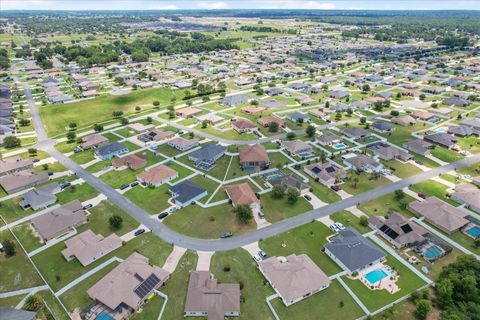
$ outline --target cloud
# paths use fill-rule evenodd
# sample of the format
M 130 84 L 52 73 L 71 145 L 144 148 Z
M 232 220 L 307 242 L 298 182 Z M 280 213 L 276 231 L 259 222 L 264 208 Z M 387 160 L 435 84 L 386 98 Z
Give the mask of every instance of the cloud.
M 150 7 L 149 10 L 177 10 L 180 8 L 176 5 L 172 4 L 168 5 L 163 5 Z
M 228 7 L 228 3 L 227 2 L 219 1 L 214 2 L 210 1 L 203 1 L 196 4 L 197 7 L 203 9 L 224 9 Z
M 266 9 L 312 9 L 331 10 L 337 7 L 335 3 L 331 2 L 307 1 L 283 0 L 269 1 L 271 0 L 262 0 L 264 1 L 259 1 L 261 8 Z

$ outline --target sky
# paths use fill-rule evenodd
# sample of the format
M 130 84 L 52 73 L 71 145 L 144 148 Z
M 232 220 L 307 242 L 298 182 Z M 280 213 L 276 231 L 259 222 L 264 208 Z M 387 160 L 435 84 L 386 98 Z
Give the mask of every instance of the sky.
M 309 9 L 333 10 L 337 9 L 358 10 L 480 10 L 480 0 L 462 0 L 456 1 L 444 0 L 329 0 L 217 0 L 0 0 L 0 10 L 169 10 L 192 9 Z

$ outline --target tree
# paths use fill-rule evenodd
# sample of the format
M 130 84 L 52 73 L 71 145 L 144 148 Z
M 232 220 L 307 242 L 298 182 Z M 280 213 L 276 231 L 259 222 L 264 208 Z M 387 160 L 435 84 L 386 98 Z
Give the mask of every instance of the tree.
M 160 102 L 158 100 L 154 100 L 156 101 L 153 101 L 153 106 L 157 106 L 156 107 L 160 105 Z
M 104 129 L 103 125 L 99 124 L 94 124 L 93 128 L 95 132 L 100 132 L 104 130 Z
M 19 120 L 20 127 L 21 126 L 28 126 L 30 124 L 30 120 L 22 118 Z
M 35 156 L 37 153 L 37 149 L 33 148 L 29 148 L 28 151 L 29 156 Z
M 202 130 L 203 129 L 207 128 L 208 124 L 209 123 L 205 120 L 203 120 L 201 126 Z
M 369 226 L 368 225 L 368 218 L 365 216 L 361 216 L 360 219 L 360 225 L 364 226 L 365 227 Z
M 66 136 L 67 137 L 67 141 L 69 142 L 73 142 L 74 141 L 76 137 L 76 133 L 73 131 L 69 131 Z
M 367 120 L 367 118 L 365 117 L 361 117 L 360 119 L 360 123 L 363 124 L 365 124 Z
M 6 257 L 10 257 L 15 256 L 16 252 L 16 248 L 15 244 L 12 240 L 8 239 L 5 239 L 2 244 L 4 248 L 5 255 Z
M 279 130 L 279 126 L 278 123 L 274 122 L 270 122 L 268 126 L 269 132 L 277 132 Z
M 370 87 L 369 84 L 364 84 L 362 87 L 362 91 L 365 92 L 366 92 L 370 91 Z
M 127 125 L 129 122 L 128 118 L 123 117 L 120 119 L 120 123 L 123 125 Z
M 313 138 L 316 132 L 316 131 L 315 127 L 311 125 L 310 125 L 306 128 L 305 133 L 306 133 L 308 137 Z
M 3 144 L 6 149 L 10 149 L 14 148 L 22 146 L 21 145 L 21 140 L 14 136 L 8 136 L 4 138 Z
M 121 228 L 123 223 L 123 221 L 122 217 L 116 214 L 114 214 L 109 218 L 109 222 L 110 226 L 113 230 L 117 230 Z
M 77 124 L 74 122 L 70 122 L 68 126 L 70 130 L 73 130 L 77 128 Z
M 253 217 L 252 210 L 250 206 L 246 204 L 242 204 L 244 205 L 237 205 L 234 210 L 238 219 L 243 223 L 245 224 L 249 222 Z
M 297 201 L 300 195 L 299 191 L 295 188 L 288 188 L 286 192 L 287 196 L 287 200 L 289 204 L 295 204 Z
M 112 114 L 113 117 L 119 117 L 123 115 L 123 111 L 117 110 L 115 111 L 113 111 Z
M 430 312 L 431 309 L 429 300 L 421 299 L 423 300 L 419 300 L 416 304 L 416 309 L 415 313 L 418 319 L 423 320 L 425 320 Z
M 41 296 L 38 294 L 32 294 L 34 295 L 30 295 L 26 298 L 24 306 L 24 309 L 28 311 L 36 311 L 40 309 L 42 307 L 43 303 Z
M 295 139 L 296 135 L 295 133 L 291 131 L 292 132 L 288 132 L 286 136 L 286 137 L 288 140 L 292 140 Z
M 394 195 L 396 200 L 401 201 L 403 198 L 404 200 L 405 195 L 404 191 L 400 189 L 396 190 L 395 189 Z
M 272 198 L 277 199 L 283 198 L 283 197 L 285 194 L 285 190 L 283 186 L 279 185 L 274 185 L 272 189 Z

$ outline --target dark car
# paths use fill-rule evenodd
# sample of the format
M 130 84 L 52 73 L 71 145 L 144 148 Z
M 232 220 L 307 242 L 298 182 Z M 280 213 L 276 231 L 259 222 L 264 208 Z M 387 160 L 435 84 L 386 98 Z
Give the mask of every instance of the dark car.
M 88 205 L 83 206 L 83 210 L 86 210 L 91 208 L 94 206 L 91 204 L 86 204 Z
M 335 191 L 336 191 L 336 192 L 340 190 L 340 186 L 336 185 L 332 185 L 330 188 Z
M 142 228 L 137 230 L 136 230 L 134 234 L 136 236 L 138 236 L 142 234 L 146 231 L 146 230 Z
M 51 172 L 46 173 L 49 175 L 47 176 L 51 176 L 55 173 Z
M 418 194 L 418 198 L 419 197 L 423 199 L 426 199 L 426 197 L 425 193 L 421 192 L 419 192 Z
M 294 169 L 299 170 L 301 169 L 301 165 L 299 164 L 295 164 L 294 167 Z
M 259 256 L 263 259 L 269 258 L 268 257 L 268 255 L 263 251 L 259 251 Z
M 163 219 L 169 215 L 169 213 L 167 212 L 162 212 L 164 213 L 160 213 L 158 216 L 158 219 Z
M 59 184 L 59 185 L 61 189 L 64 189 L 70 186 L 72 184 L 69 182 L 64 182 L 66 181 L 62 182 Z
M 83 149 L 79 147 L 76 147 L 73 151 L 74 153 L 78 153 L 83 151 Z
M 31 161 L 35 163 L 41 161 L 38 159 L 34 159 Z
M 307 195 L 304 195 L 304 197 L 307 201 L 311 201 L 312 200 L 311 196 Z
M 120 186 L 120 190 L 123 190 L 129 187 L 131 185 L 127 184 L 124 184 Z
M 130 187 L 134 187 L 140 184 L 139 183 L 138 181 L 134 181 L 136 182 L 132 182 L 130 185 Z
M 223 232 L 220 237 L 221 239 L 222 237 L 222 239 L 231 237 L 234 235 L 230 232 Z

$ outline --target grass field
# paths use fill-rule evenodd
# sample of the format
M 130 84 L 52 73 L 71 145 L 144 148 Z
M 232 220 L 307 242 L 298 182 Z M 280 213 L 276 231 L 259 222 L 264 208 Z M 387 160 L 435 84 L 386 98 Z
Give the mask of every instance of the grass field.
M 66 132 L 65 128 L 70 122 L 75 122 L 79 128 L 85 127 L 112 119 L 112 111 L 123 111 L 125 115 L 134 112 L 136 106 L 145 104 L 152 105 L 155 100 L 159 101 L 161 106 L 170 102 L 171 97 L 183 98 L 183 91 L 174 91 L 167 88 L 153 89 L 139 90 L 125 95 L 117 96 L 108 95 L 99 97 L 93 100 L 88 100 L 67 104 L 57 104 L 44 106 L 39 108 L 40 114 L 49 136 L 55 136 Z M 143 111 L 147 108 L 143 106 Z
M 211 263 L 210 270 L 221 283 L 239 283 L 241 287 L 241 295 L 245 301 L 240 306 L 240 315 L 239 319 L 251 319 L 274 320 L 273 316 L 265 302 L 265 298 L 273 293 L 273 289 L 269 286 L 265 285 L 265 281 L 250 255 L 244 249 L 236 249 L 236 250 L 217 252 L 213 255 Z
M 330 216 L 330 217 L 333 221 L 342 223 L 344 226 L 348 226 L 352 227 L 358 231 L 363 234 L 372 230 L 368 227 L 364 226 L 360 224 L 360 218 L 354 215 L 351 212 L 344 210 L 341 211 L 336 213 Z
M 423 192 L 427 196 L 434 196 L 447 202 L 453 205 L 458 206 L 458 204 L 446 197 L 447 193 L 448 186 L 434 180 L 428 180 L 421 182 L 411 186 L 410 189 L 415 192 Z
M 371 179 L 370 174 L 363 172 L 358 175 L 359 180 L 356 184 L 352 181 L 347 181 L 341 185 L 341 189 L 345 191 L 350 194 L 355 195 L 371 190 L 386 184 L 390 182 L 389 180 L 382 176 L 377 179 Z
M 12 228 L 12 230 L 20 242 L 27 252 L 30 252 L 42 246 L 43 244 L 40 239 L 39 237 L 34 236 L 30 221 L 27 221 Z
M 297 215 L 313 209 L 312 205 L 308 201 L 302 197 L 299 197 L 296 203 L 292 204 L 288 203 L 286 194 L 282 199 L 274 199 L 271 194 L 265 194 L 261 196 L 261 200 L 262 210 L 265 214 L 265 218 L 270 222 L 275 222 Z
M 63 204 L 67 203 L 74 200 L 78 200 L 81 202 L 91 199 L 97 196 L 98 192 L 93 187 L 86 183 L 81 184 L 73 185 L 61 192 L 56 194 L 58 203 Z
M 305 253 L 328 275 L 334 275 L 342 270 L 325 254 L 321 250 L 327 242 L 326 238 L 334 233 L 330 229 L 320 222 L 315 221 L 286 232 L 282 233 L 270 238 L 265 239 L 259 243 L 261 249 L 265 251 L 270 256 L 286 256 L 292 254 L 300 254 Z
M 164 220 L 164 224 L 176 231 L 189 236 L 207 239 L 215 239 L 219 238 L 222 232 L 228 231 L 236 235 L 256 229 L 256 225 L 253 219 L 247 224 L 240 223 L 236 216 L 231 205 L 227 204 L 204 209 L 198 205 L 192 204 L 174 213 Z
M 15 306 L 27 295 L 17 295 L 15 296 L 14 296 L 6 298 L 0 298 L 0 307 L 4 307 L 15 308 Z
M 171 196 L 168 191 L 168 185 L 163 185 L 156 188 L 144 188 L 139 186 L 129 189 L 124 195 L 130 200 L 151 214 L 156 214 L 169 207 L 168 200 Z
M 403 163 L 399 161 L 393 160 L 389 160 L 391 161 L 381 161 L 384 166 L 392 170 L 392 174 L 400 178 L 406 178 L 408 177 L 422 172 L 422 170 L 414 165 L 407 163 Z
M 431 150 L 431 155 L 443 161 L 448 163 L 463 159 L 464 157 L 461 155 L 451 150 L 446 149 L 441 147 L 435 147 L 435 148 Z

